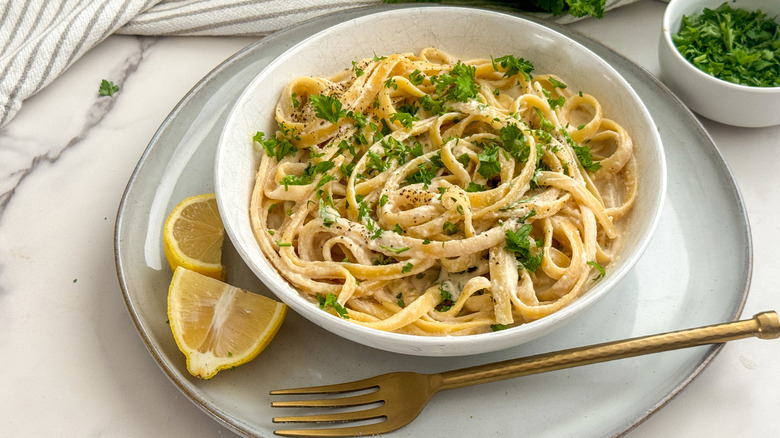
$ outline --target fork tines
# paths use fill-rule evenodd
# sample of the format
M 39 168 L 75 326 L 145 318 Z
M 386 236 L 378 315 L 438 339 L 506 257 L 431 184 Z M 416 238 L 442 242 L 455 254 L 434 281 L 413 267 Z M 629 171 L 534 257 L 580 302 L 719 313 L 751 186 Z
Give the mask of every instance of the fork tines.
M 346 394 L 361 391 L 371 391 L 365 393 L 340 397 L 336 396 L 331 398 L 276 401 L 272 402 L 272 407 L 299 408 L 340 408 L 371 405 L 384 402 L 378 391 L 379 387 L 375 379 L 365 379 L 358 381 L 340 384 L 277 390 L 271 391 L 270 395 L 304 395 L 329 394 L 333 395 Z M 385 415 L 380 406 L 369 409 L 312 415 L 274 417 L 272 421 L 276 423 L 335 423 L 356 422 L 380 419 L 384 421 Z M 374 424 L 362 424 L 357 426 L 333 428 L 290 430 L 275 430 L 276 435 L 298 437 L 305 436 L 326 437 L 349 436 L 365 436 L 382 432 L 385 428 L 378 429 Z

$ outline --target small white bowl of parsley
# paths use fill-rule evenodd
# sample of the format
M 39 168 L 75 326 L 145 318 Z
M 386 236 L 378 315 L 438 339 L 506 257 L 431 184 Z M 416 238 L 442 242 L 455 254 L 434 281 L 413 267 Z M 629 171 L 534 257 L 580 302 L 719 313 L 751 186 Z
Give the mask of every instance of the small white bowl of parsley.
M 659 60 L 663 81 L 695 112 L 704 117 L 728 125 L 746 127 L 762 127 L 780 125 L 780 25 L 777 20 L 780 15 L 780 1 L 773 0 L 671 0 L 665 12 L 659 50 Z

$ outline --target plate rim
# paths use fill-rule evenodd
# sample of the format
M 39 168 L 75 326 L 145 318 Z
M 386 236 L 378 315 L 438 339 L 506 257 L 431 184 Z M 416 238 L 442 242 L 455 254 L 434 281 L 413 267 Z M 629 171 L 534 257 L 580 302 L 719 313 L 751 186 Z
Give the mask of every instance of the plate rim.
M 136 330 L 155 361 L 172 383 L 194 404 L 223 426 L 240 435 L 251 437 L 260 436 L 240 422 L 212 406 L 197 394 L 193 393 L 177 376 L 164 358 L 158 345 L 154 343 L 146 331 L 129 294 L 121 252 L 124 247 L 122 240 L 128 198 L 141 171 L 158 144 L 158 140 L 186 107 L 207 85 L 235 63 L 265 46 L 271 46 L 302 29 L 339 16 L 357 17 L 376 11 L 406 7 L 426 8 L 439 6 L 418 4 L 414 5 L 381 5 L 356 8 L 332 13 L 311 19 L 263 38 L 239 50 L 220 63 L 193 86 L 174 107 L 155 132 L 139 159 L 122 194 L 116 217 L 114 235 L 114 256 L 118 280 L 124 301 Z M 708 153 L 713 155 L 731 189 L 738 208 L 736 212 L 744 226 L 744 239 L 747 244 L 744 249 L 743 286 L 739 300 L 735 304 L 733 318 L 739 317 L 743 311 L 750 287 L 753 263 L 753 245 L 750 226 L 744 200 L 731 170 L 710 135 L 698 119 L 670 89 L 645 68 L 629 59 L 613 48 L 576 30 L 564 27 L 551 21 L 543 21 L 531 15 L 496 7 L 470 7 L 474 9 L 486 9 L 526 18 L 562 33 L 593 50 L 590 44 L 595 44 L 617 56 L 630 68 L 637 70 L 649 83 L 665 92 L 667 98 L 689 116 L 697 135 L 709 143 Z M 622 436 L 633 430 L 675 397 L 709 365 L 722 349 L 724 344 L 709 346 L 709 353 L 701 359 L 698 365 L 671 391 L 650 408 L 641 413 L 612 436 Z

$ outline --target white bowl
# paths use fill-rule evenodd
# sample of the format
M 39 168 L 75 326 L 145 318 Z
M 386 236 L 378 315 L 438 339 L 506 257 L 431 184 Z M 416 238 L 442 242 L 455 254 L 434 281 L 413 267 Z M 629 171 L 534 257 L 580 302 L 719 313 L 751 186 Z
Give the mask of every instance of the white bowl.
M 356 342 L 388 351 L 424 356 L 456 356 L 495 351 L 520 344 L 546 333 L 589 306 L 612 289 L 636 262 L 646 247 L 660 217 L 666 186 L 666 170 L 661 141 L 654 123 L 646 108 L 626 81 L 607 63 L 578 43 L 548 28 L 530 21 L 501 13 L 459 7 L 436 7 L 434 15 L 431 8 L 408 8 L 381 12 L 345 22 L 306 39 L 275 60 L 251 82 L 231 112 L 218 146 L 215 167 L 215 187 L 218 204 L 228 235 L 243 259 L 264 284 L 295 311 L 325 329 Z M 537 321 L 506 330 L 470 336 L 425 337 L 385 332 L 360 326 L 325 312 L 299 294 L 268 262 L 255 240 L 249 222 L 249 204 L 259 157 L 253 148 L 251 137 L 257 131 L 272 132 L 276 129 L 274 110 L 283 88 L 294 78 L 306 75 L 328 76 L 349 67 L 353 61 L 379 54 L 417 51 L 431 45 L 457 56 L 482 58 L 511 54 L 533 61 L 537 72 L 556 72 L 575 89 L 584 90 L 598 97 L 603 104 L 604 114 L 613 118 L 631 133 L 635 144 L 640 178 L 639 199 L 632 214 L 630 231 L 620 260 L 608 267 L 607 276 L 570 306 Z
M 704 8 L 714 9 L 723 4 L 725 0 L 671 0 L 666 8 L 663 20 L 663 26 L 658 49 L 659 61 L 663 81 L 693 112 L 712 120 L 733 126 L 748 127 L 762 127 L 780 124 L 780 87 L 753 87 L 736 84 L 719 79 L 704 72 L 686 60 L 673 44 L 672 36 L 680 30 L 682 17 L 701 13 Z M 729 0 L 728 6 L 754 11 L 759 9 L 770 17 L 780 17 L 780 0 Z

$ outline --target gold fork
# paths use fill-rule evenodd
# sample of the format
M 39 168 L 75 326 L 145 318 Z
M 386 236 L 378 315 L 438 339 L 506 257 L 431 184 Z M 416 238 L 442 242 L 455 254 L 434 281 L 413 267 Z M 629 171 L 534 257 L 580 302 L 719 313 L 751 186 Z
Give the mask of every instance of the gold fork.
M 358 395 L 311 400 L 275 401 L 272 407 L 321 408 L 337 408 L 367 406 L 367 409 L 316 415 L 277 417 L 273 418 L 273 423 L 341 423 L 379 421 L 355 426 L 313 429 L 275 430 L 276 435 L 299 437 L 338 437 L 374 435 L 392 431 L 404 426 L 416 418 L 433 395 L 439 391 L 612 360 L 708 344 L 713 344 L 755 336 L 761 339 L 772 339 L 780 337 L 780 320 L 776 311 L 758 313 L 750 319 L 575 348 L 433 374 L 421 374 L 413 372 L 395 372 L 349 383 L 270 391 L 271 395 L 339 394 L 358 392 Z

